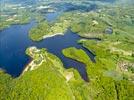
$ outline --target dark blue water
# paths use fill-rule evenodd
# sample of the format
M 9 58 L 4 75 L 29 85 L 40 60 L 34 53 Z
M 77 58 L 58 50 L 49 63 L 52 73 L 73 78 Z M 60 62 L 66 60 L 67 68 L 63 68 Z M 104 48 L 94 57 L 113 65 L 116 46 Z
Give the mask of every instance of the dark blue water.
M 26 48 L 30 47 L 31 46 L 35 46 L 39 48 L 47 48 L 49 52 L 53 53 L 54 54 L 60 58 L 66 68 L 70 68 L 72 67 L 78 70 L 81 76 L 84 80 L 89 81 L 88 77 L 87 76 L 86 69 L 85 65 L 81 63 L 71 59 L 64 57 L 61 51 L 65 48 L 72 47 L 80 48 L 82 49 L 88 54 L 92 61 L 94 61 L 94 55 L 90 52 L 77 43 L 78 40 L 82 38 L 75 33 L 71 32 L 72 31 L 68 29 L 65 34 L 66 35 L 59 35 L 45 39 L 40 42 L 34 42 L 30 40 L 28 36 L 28 32 L 32 27 L 36 25 L 35 21 L 31 21 L 29 24 L 21 25 L 13 25 L 10 27 L 2 31 L 0 31 L 0 68 L 4 69 L 8 73 L 14 77 L 15 77 L 19 76 L 25 67 L 28 62 L 30 62 L 30 57 L 28 57 L 25 53 Z M 53 18 L 52 19 L 53 21 Z
M 47 13 L 45 17 L 45 19 L 49 22 L 51 22 L 55 21 L 57 17 L 62 13 L 60 12 L 54 12 L 50 13 Z
M 17 76 L 21 73 L 24 68 L 25 64 L 27 64 L 30 59 L 29 57 L 25 55 L 25 49 L 31 45 L 35 45 L 34 44 L 28 37 L 28 32 L 31 27 L 32 29 L 32 26 L 36 23 L 32 22 L 30 24 L 22 25 L 14 25 L 9 28 L 6 29 L 2 31 L 0 31 L 0 66 L 1 68 L 7 70 L 5 71 L 13 76 Z

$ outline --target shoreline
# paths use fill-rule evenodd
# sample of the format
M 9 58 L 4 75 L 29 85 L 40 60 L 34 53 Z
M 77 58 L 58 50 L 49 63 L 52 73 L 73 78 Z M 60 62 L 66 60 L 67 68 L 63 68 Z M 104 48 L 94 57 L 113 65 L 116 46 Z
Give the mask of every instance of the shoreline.
M 29 65 L 33 60 L 30 56 L 30 61 L 27 63 L 19 76 L 19 77 L 23 75 L 24 73 L 28 71 L 29 67 Z
M 48 35 L 44 35 L 43 38 L 44 39 L 56 36 L 57 35 L 64 35 L 64 33 L 56 33 L 54 34 Z

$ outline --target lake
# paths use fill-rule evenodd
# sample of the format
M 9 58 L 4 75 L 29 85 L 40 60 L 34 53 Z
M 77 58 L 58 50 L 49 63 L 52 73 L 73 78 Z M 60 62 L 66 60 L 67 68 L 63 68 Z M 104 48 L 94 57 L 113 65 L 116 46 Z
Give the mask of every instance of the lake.
M 77 69 L 81 76 L 85 81 L 89 81 L 89 79 L 88 79 L 85 65 L 81 63 L 74 60 L 68 58 L 63 55 L 61 51 L 62 51 L 62 49 L 70 47 L 75 47 L 81 49 L 83 49 L 89 56 L 93 62 L 95 62 L 94 57 L 96 56 L 89 51 L 84 48 L 79 44 L 78 45 L 77 41 L 82 38 L 75 33 L 73 33 L 69 28 L 65 33 L 65 35 L 58 35 L 53 37 L 47 38 L 39 42 L 34 42 L 28 37 L 28 33 L 30 29 L 36 25 L 36 23 L 35 21 L 31 21 L 30 23 L 23 25 L 13 25 L 8 28 L 4 29 L 5 30 L 0 31 L 0 68 L 4 69 L 5 71 L 14 77 L 16 77 L 20 75 L 25 67 L 30 61 L 30 57 L 25 54 L 26 47 L 27 48 L 31 46 L 35 46 L 38 48 L 47 48 L 49 52 L 59 57 L 63 63 L 66 69 L 67 67 L 67 69 L 71 67 Z M 57 17 L 50 17 L 49 21 L 53 20 Z M 48 15 L 48 16 L 52 16 L 52 13 Z M 54 16 L 56 15 L 54 12 Z

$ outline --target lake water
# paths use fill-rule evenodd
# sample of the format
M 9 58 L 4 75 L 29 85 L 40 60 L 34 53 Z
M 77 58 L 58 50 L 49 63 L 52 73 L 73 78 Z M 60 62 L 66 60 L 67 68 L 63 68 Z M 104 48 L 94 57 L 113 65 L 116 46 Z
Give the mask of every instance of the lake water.
M 64 65 L 67 69 L 72 67 L 78 70 L 81 76 L 85 81 L 89 81 L 89 79 L 88 79 L 85 65 L 81 63 L 71 59 L 65 57 L 62 53 L 62 49 L 70 47 L 74 47 L 82 49 L 88 54 L 92 61 L 94 61 L 94 55 L 90 52 L 84 48 L 79 44 L 78 45 L 77 41 L 82 38 L 80 37 L 75 33 L 68 29 L 65 34 L 66 35 L 58 35 L 53 37 L 47 38 L 39 42 L 34 42 L 29 39 L 28 34 L 29 30 L 34 26 L 36 25 L 36 23 L 35 21 L 31 21 L 30 23 L 23 25 L 13 25 L 8 28 L 1 31 L 0 32 L 0 68 L 4 69 L 5 71 L 14 77 L 15 77 L 19 76 L 25 67 L 30 61 L 30 57 L 28 57 L 25 53 L 26 48 L 30 47 L 31 46 L 35 46 L 38 48 L 47 48 L 49 52 L 54 54 L 60 58 Z M 49 14 L 48 16 L 50 16 Z M 55 13 L 54 14 L 55 16 Z M 52 19 L 53 21 L 53 18 Z

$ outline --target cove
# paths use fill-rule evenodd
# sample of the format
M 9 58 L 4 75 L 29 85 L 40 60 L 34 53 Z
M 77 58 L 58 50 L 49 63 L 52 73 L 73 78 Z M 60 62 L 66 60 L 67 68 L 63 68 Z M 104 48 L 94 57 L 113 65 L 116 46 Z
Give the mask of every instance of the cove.
M 33 42 L 33 41 L 29 39 L 28 34 L 29 30 L 34 26 L 36 25 L 36 23 L 35 21 L 31 21 L 30 23 L 23 25 L 13 25 L 8 28 L 4 30 L 0 31 L 0 68 L 4 69 L 5 71 L 14 77 L 16 77 L 20 75 L 25 67 L 30 61 L 30 57 L 25 54 L 26 47 L 27 48 L 31 46 L 35 46 L 38 48 L 47 48 L 48 52 L 49 52 L 55 55 L 60 58 L 64 65 L 67 69 L 72 67 L 76 69 L 77 69 L 81 76 L 85 81 L 89 81 L 86 70 L 85 65 L 72 59 L 70 59 L 64 56 L 61 51 L 65 48 L 71 47 L 75 47 L 81 49 L 83 49 L 88 55 L 93 62 L 94 60 L 95 55 L 94 55 L 89 51 L 84 48 L 79 44 L 78 45 L 77 41 L 82 38 L 75 33 L 73 33 L 69 28 L 65 33 L 65 35 L 55 35 L 57 36 L 47 38 L 39 42 Z

